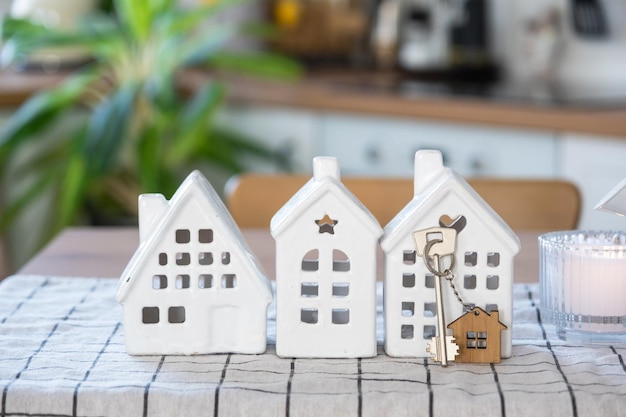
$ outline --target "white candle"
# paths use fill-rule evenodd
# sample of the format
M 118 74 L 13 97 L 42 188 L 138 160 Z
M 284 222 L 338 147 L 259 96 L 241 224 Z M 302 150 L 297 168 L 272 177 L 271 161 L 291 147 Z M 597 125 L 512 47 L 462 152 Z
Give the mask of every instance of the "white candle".
M 542 292 L 542 307 L 548 319 L 562 329 L 604 333 L 626 333 L 624 322 L 626 315 L 626 235 L 622 232 L 599 232 L 571 231 L 550 233 L 540 237 L 540 258 L 541 262 L 540 277 Z

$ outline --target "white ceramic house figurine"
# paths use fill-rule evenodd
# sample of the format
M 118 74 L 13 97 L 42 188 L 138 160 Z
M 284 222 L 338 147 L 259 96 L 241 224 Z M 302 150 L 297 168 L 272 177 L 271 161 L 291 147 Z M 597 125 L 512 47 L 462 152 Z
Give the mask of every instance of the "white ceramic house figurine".
M 313 162 L 313 176 L 272 218 L 270 228 L 276 243 L 276 273 L 277 321 L 276 350 L 280 357 L 343 358 L 371 357 L 376 355 L 376 253 L 382 229 L 376 219 L 342 183 L 337 159 L 329 157 L 316 157 Z
M 520 248 L 519 239 L 508 226 L 471 187 L 461 176 L 443 165 L 441 152 L 421 149 L 415 156 L 414 197 L 386 227 L 380 242 L 384 255 L 385 350 L 388 355 L 400 357 L 426 357 L 434 336 L 444 334 L 446 327 L 464 314 L 466 309 L 456 297 L 447 279 L 441 278 L 443 322 L 444 331 L 439 331 L 435 285 L 435 275 L 427 267 L 422 256 L 416 250 L 417 244 L 413 232 L 446 227 L 455 229 L 454 265 L 447 259 L 446 264 L 454 275 L 453 281 L 464 303 L 479 307 L 487 313 L 497 310 L 502 331 L 496 336 L 501 338 L 501 357 L 511 357 L 511 343 L 513 259 Z M 484 349 L 489 340 L 476 342 L 476 335 L 445 333 L 454 337 L 457 347 Z M 434 269 L 440 271 L 446 268 Z
M 120 278 L 117 297 L 123 308 L 123 317 L 127 353 L 137 355 L 162 354 L 200 354 L 226 352 L 257 354 L 265 351 L 267 309 L 273 297 L 271 286 L 245 242 L 236 224 L 212 186 L 200 172 L 193 171 L 168 202 L 162 194 L 144 194 L 139 197 L 139 222 L 140 244 Z

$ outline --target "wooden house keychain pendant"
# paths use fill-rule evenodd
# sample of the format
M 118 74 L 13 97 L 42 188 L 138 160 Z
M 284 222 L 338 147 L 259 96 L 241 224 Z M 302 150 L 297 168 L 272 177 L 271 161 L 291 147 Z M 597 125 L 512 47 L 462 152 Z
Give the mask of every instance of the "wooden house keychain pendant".
M 499 363 L 501 359 L 500 331 L 508 328 L 499 321 L 499 316 L 497 310 L 489 313 L 478 307 L 464 302 L 454 283 L 455 256 L 457 231 L 454 225 L 447 226 L 440 223 L 441 227 L 434 227 L 414 232 L 413 236 L 416 247 L 416 253 L 423 258 L 426 268 L 433 274 L 437 308 L 437 334 L 428 345 L 427 350 L 435 361 L 440 362 L 442 366 L 447 366 L 449 361 L 476 363 Z M 444 297 L 441 282 L 444 277 L 448 282 L 458 302 L 462 304 L 465 313 L 447 326 L 445 319 Z M 448 327 L 454 331 L 452 335 L 447 334 Z M 458 219 L 465 219 L 461 215 Z M 457 345 L 457 339 L 461 344 Z

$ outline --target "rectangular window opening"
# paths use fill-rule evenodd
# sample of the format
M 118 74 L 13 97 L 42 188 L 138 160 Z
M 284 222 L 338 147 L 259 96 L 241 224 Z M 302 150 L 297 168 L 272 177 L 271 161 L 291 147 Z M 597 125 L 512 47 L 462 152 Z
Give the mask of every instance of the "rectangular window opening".
M 230 252 L 223 252 L 221 256 L 221 261 L 223 265 L 227 265 L 230 264 L 231 260 L 231 257 Z
M 166 275 L 154 275 L 152 281 L 152 288 L 155 289 L 163 289 L 167 288 L 167 279 Z
M 190 254 L 186 252 L 180 252 L 176 253 L 176 264 L 179 265 L 189 265 L 190 263 Z
M 163 253 L 159 253 L 158 259 L 159 261 L 159 265 L 163 266 L 167 265 L 168 261 L 168 259 L 167 254 L 162 252 Z
M 199 276 L 198 287 L 201 289 L 208 289 L 213 287 L 213 275 L 209 274 L 202 274 Z
M 404 317 L 413 317 L 415 313 L 415 303 L 413 302 L 402 302 L 401 305 L 401 315 Z
M 318 322 L 318 310 L 314 308 L 304 308 L 302 309 L 301 310 L 301 321 L 305 323 L 312 324 L 314 324 Z
M 350 320 L 350 313 L 349 309 L 333 309 L 332 312 L 332 323 L 335 324 L 348 324 Z
M 176 243 L 178 243 L 185 244 L 190 242 L 190 231 L 187 229 L 177 229 L 175 233 L 175 237 Z
M 223 288 L 229 289 L 236 288 L 237 284 L 237 278 L 235 274 L 224 274 L 222 277 L 222 288 Z
M 200 252 L 199 255 L 198 260 L 199 264 L 204 266 L 213 264 L 213 254 L 210 252 Z
M 495 290 L 499 288 L 499 276 L 497 275 L 488 275 L 487 278 L 486 285 L 487 289 L 491 290 Z
M 177 306 L 175 307 L 170 307 L 168 310 L 168 322 L 174 324 L 184 323 L 185 321 L 185 308 L 181 306 Z
M 487 265 L 490 267 L 495 267 L 499 266 L 500 262 L 500 254 L 497 252 L 489 252 L 487 255 Z
M 477 253 L 475 252 L 465 252 L 464 259 L 464 264 L 467 266 L 476 266 L 477 264 Z
M 143 307 L 142 312 L 142 322 L 145 324 L 154 324 L 158 323 L 160 319 L 159 314 L 159 308 L 157 307 Z
M 434 289 L 435 287 L 435 276 L 432 274 L 426 274 L 425 277 L 425 288 Z
M 467 289 L 476 289 L 477 283 L 476 275 L 464 275 L 464 288 Z
M 335 297 L 347 297 L 349 294 L 350 284 L 348 283 L 333 283 L 332 288 L 332 296 Z
M 423 328 L 423 338 L 426 340 L 431 339 L 436 336 L 436 326 L 432 325 L 425 325 Z
M 319 287 L 318 283 L 310 282 L 306 282 L 301 284 L 301 296 L 304 297 L 318 297 L 319 293 Z
M 428 303 L 424 303 L 424 317 L 435 317 L 437 313 L 437 303 L 435 302 L 426 302 Z
M 212 243 L 213 241 L 213 230 L 211 229 L 199 229 L 198 235 L 198 239 L 200 243 Z
M 413 339 L 414 337 L 414 326 L 412 325 L 401 325 L 401 338 L 404 339 Z
M 415 287 L 415 274 L 413 273 L 403 273 L 402 279 L 402 283 L 403 287 L 407 288 L 411 288 Z
M 416 251 L 414 250 L 406 250 L 404 251 L 403 252 L 403 260 L 404 264 L 411 265 L 415 264 L 416 260 Z
M 185 274 L 181 274 L 176 276 L 176 288 L 179 289 L 185 289 L 190 288 L 190 276 Z

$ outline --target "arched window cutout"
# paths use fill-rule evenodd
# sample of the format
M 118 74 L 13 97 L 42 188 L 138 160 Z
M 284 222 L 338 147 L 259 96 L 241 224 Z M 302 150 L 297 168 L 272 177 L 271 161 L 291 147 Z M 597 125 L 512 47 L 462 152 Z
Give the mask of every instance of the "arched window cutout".
M 333 271 L 340 272 L 346 272 L 350 270 L 350 261 L 348 257 L 344 252 L 340 250 L 334 249 L 333 252 Z
M 319 252 L 316 248 L 306 253 L 302 260 L 302 271 L 317 271 L 319 268 Z

